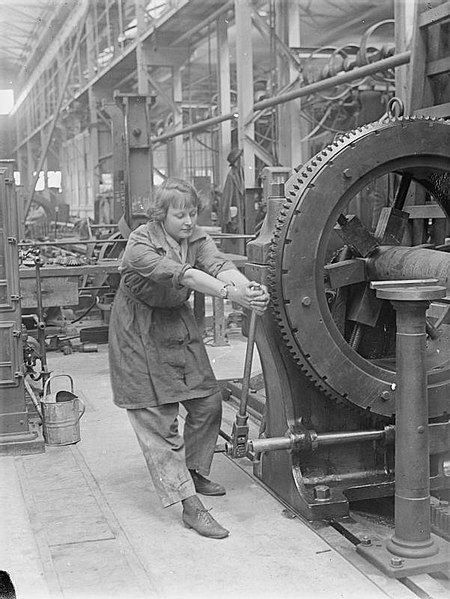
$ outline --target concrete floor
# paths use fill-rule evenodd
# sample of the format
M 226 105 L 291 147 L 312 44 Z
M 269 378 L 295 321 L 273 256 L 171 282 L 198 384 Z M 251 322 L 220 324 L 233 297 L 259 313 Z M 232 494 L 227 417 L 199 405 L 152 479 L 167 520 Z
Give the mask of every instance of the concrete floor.
M 216 454 L 211 478 L 227 486 L 225 497 L 202 498 L 217 520 L 232 532 L 226 540 L 206 539 L 182 526 L 180 505 L 162 510 L 156 496 L 141 453 L 125 412 L 112 405 L 107 362 L 107 346 L 101 344 L 98 353 L 48 353 L 49 366 L 53 373 L 64 373 L 74 376 L 76 392 L 86 404 L 86 412 L 81 421 L 81 442 L 72 445 L 46 448 L 43 454 L 0 458 L 0 510 L 3 515 L 0 530 L 0 569 L 8 571 L 15 585 L 18 599 L 139 599 L 143 598 L 180 599 L 372 599 L 417 597 L 405 589 L 395 596 L 383 577 L 372 570 L 361 557 L 354 566 L 298 518 L 288 518 L 282 504 L 265 490 L 251 474 L 251 466 L 247 460 L 233 461 L 222 453 Z M 234 336 L 229 347 L 207 347 L 218 378 L 241 378 L 243 369 L 246 341 Z M 225 403 L 223 430 L 230 432 L 235 412 Z M 256 356 L 254 368 L 259 368 Z

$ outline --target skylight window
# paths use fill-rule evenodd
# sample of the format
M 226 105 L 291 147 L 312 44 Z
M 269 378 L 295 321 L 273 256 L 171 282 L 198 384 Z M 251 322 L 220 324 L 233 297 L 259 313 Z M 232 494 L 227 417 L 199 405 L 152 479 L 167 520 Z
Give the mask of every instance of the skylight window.
M 9 114 L 13 107 L 14 103 L 14 93 L 12 89 L 0 89 L 0 115 L 4 115 Z

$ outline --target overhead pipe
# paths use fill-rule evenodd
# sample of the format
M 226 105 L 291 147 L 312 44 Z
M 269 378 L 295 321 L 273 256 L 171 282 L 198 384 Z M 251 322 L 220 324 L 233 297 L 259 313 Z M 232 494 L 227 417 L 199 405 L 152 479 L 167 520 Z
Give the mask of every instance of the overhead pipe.
M 235 112 L 210 118 L 189 126 L 158 136 L 151 138 L 152 143 L 162 142 L 170 140 L 174 137 L 188 133 L 204 129 L 227 120 L 231 120 L 237 118 L 239 115 Z
M 254 104 L 254 111 L 262 110 L 273 106 L 316 93 L 335 86 L 350 82 L 356 79 L 366 77 L 380 71 L 404 65 L 410 62 L 411 56 L 411 52 L 407 51 L 370 64 L 356 68 L 350 71 L 342 72 L 332 77 L 305 86 L 299 89 L 277 96 L 260 101 Z
M 258 111 L 316 93 L 341 84 L 348 83 L 357 79 L 366 77 L 377 72 L 403 65 L 408 64 L 411 58 L 411 51 L 407 51 L 352 70 L 340 73 L 332 77 L 307 85 L 296 90 L 257 102 L 253 105 L 253 111 Z M 150 138 L 153 143 L 167 141 L 177 136 L 204 129 L 224 121 L 238 118 L 238 114 L 234 112 L 211 118 L 189 126 L 155 137 Z

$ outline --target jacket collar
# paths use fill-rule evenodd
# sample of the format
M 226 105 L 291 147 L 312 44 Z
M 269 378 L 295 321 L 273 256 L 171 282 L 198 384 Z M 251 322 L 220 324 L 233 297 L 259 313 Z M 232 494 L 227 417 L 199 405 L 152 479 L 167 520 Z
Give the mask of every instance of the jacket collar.
M 145 225 L 147 229 L 151 235 L 153 240 L 158 246 L 162 248 L 166 248 L 167 244 L 166 237 L 164 230 L 161 223 L 154 221 L 150 221 Z M 195 225 L 192 235 L 188 239 L 188 245 L 198 240 L 206 237 L 206 231 L 199 226 Z

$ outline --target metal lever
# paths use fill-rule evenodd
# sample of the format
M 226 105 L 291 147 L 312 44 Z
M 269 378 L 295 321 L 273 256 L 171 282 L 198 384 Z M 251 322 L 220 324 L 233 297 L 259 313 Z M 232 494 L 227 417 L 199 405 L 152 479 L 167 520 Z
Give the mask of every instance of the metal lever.
M 248 422 L 247 405 L 250 383 L 255 338 L 257 313 L 251 310 L 248 336 L 245 360 L 241 394 L 239 410 L 232 428 L 231 441 L 231 445 L 227 445 L 227 454 L 234 458 L 246 457 L 249 432 Z

